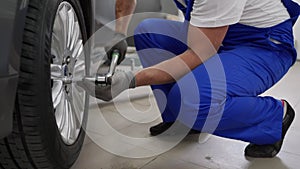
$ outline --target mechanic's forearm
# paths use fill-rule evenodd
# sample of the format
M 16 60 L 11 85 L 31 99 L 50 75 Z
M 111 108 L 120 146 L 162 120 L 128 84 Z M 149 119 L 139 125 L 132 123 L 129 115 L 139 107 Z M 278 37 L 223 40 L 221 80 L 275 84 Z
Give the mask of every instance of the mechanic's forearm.
M 147 68 L 144 69 L 136 73 L 136 86 L 152 85 L 165 84 L 169 83 L 174 82 L 182 77 L 201 64 L 202 64 L 202 60 L 191 50 L 187 50 L 186 52 L 173 58 L 160 63 L 154 66 Z
M 122 33 L 126 35 L 127 33 L 128 26 L 131 19 L 131 14 L 133 14 L 136 4 L 136 0 L 116 0 L 116 4 L 115 9 L 116 7 L 115 13 L 117 21 L 116 22 L 116 32 Z

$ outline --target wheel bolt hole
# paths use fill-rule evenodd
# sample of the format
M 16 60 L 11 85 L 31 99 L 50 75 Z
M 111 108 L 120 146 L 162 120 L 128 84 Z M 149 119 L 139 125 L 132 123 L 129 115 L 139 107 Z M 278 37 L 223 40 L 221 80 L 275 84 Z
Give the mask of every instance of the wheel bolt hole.
M 66 64 L 69 64 L 71 61 L 71 57 L 69 56 L 67 56 L 65 60 Z

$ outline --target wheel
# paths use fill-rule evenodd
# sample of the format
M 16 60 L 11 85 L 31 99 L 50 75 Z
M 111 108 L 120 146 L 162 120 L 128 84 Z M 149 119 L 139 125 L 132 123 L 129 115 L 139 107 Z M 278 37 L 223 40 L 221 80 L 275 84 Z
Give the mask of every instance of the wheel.
M 0 140 L 0 168 L 9 169 L 37 169 L 44 168 L 50 169 L 54 168 L 63 169 L 70 168 L 77 158 L 80 152 L 85 136 L 84 128 L 86 124 L 88 104 L 89 102 L 87 93 L 76 85 L 75 81 L 89 74 L 89 58 L 84 49 L 83 46 L 87 39 L 87 34 L 83 15 L 80 4 L 77 0 L 30 0 L 27 14 L 23 39 L 23 46 L 22 50 L 19 81 L 15 106 L 13 126 L 14 125 L 12 134 L 4 139 Z

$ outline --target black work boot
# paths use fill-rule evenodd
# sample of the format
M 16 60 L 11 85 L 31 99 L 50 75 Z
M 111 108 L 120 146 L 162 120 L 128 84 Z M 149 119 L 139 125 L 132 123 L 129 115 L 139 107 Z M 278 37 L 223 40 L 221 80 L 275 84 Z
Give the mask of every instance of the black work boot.
M 174 123 L 175 122 L 164 122 L 160 123 L 156 125 L 151 127 L 150 130 L 150 135 L 152 136 L 156 136 L 164 132 L 170 128 Z M 191 134 L 198 134 L 201 132 L 193 129 L 191 129 L 188 134 L 190 135 Z M 178 134 L 181 132 L 179 131 L 176 133 L 176 131 L 173 132 L 176 134 Z M 184 127 L 186 127 L 185 125 Z
M 150 127 L 150 135 L 155 136 L 156 136 L 162 133 L 167 130 L 172 126 L 174 122 L 162 122 L 154 126 Z
M 288 105 L 287 106 L 287 111 L 283 119 L 282 128 L 282 139 L 277 142 L 273 144 L 263 145 L 250 144 L 246 147 L 245 152 L 245 156 L 256 158 L 270 158 L 274 157 L 280 152 L 283 142 L 285 136 L 289 128 L 293 121 L 295 116 L 295 112 L 288 102 L 284 100 L 284 104 Z

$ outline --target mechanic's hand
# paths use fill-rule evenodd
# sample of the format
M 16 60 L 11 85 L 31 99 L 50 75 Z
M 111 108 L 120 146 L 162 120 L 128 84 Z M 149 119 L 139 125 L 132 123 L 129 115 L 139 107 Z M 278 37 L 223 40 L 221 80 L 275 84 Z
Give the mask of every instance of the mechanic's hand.
M 120 53 L 120 57 L 118 61 L 118 64 L 120 64 L 125 58 L 126 53 L 128 45 L 126 41 L 126 36 L 124 34 L 120 33 L 115 33 L 113 37 L 107 45 L 106 43 L 105 49 L 107 56 L 111 61 L 111 57 L 114 50 L 118 50 Z
M 88 81 L 86 80 L 81 81 L 83 82 L 78 82 L 79 87 L 80 86 L 87 91 L 90 95 L 102 100 L 106 101 L 110 101 L 124 91 L 130 88 L 135 88 L 135 77 L 132 71 L 124 72 L 119 72 L 117 71 L 112 77 L 112 81 L 111 85 L 104 86 L 98 85 L 97 85 L 93 82 Z

